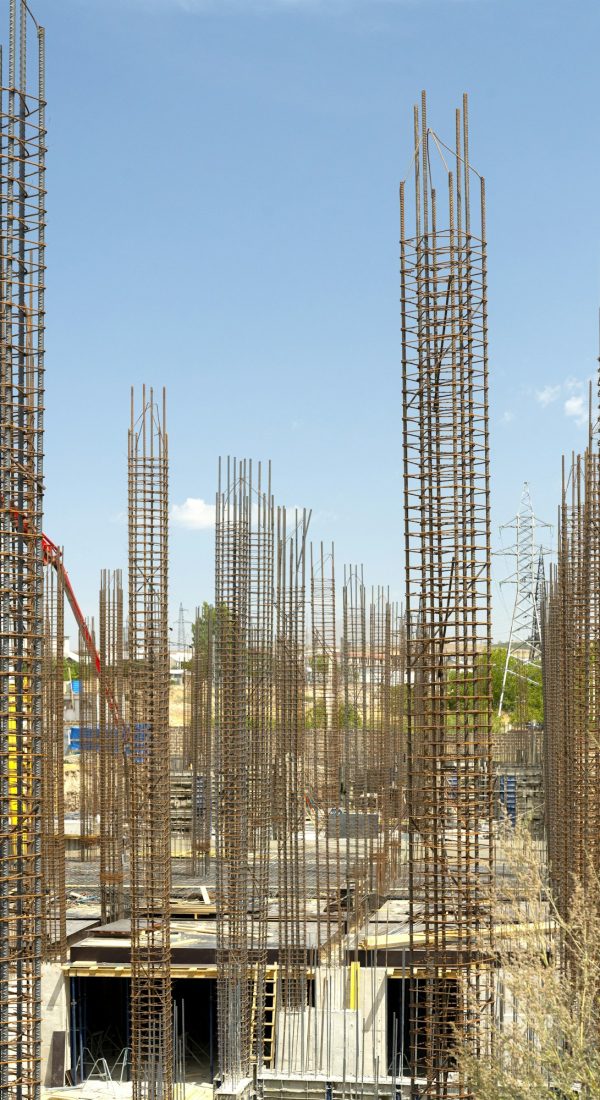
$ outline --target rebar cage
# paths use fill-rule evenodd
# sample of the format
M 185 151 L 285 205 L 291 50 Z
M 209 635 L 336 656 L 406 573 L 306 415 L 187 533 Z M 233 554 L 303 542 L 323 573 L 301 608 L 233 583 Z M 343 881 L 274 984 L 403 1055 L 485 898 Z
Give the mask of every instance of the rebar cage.
M 44 31 L 34 23 L 37 52 L 27 44 L 33 19 L 24 0 L 10 0 L 8 6 L 8 63 L 0 62 L 0 682 L 0 792 L 1 812 L 0 875 L 0 1091 L 4 1097 L 32 1100 L 40 1094 L 40 1026 L 42 933 L 41 848 L 42 657 L 44 626 L 42 605 L 43 575 L 42 553 L 45 225 L 45 142 Z
M 428 1097 L 469 1096 L 467 1084 L 454 1078 L 453 1042 L 481 1040 L 477 1006 L 488 1001 L 477 962 L 482 932 L 491 931 L 492 817 L 490 651 L 491 647 L 487 325 L 484 181 L 474 175 L 469 158 L 467 103 L 456 114 L 456 140 L 453 152 L 428 128 L 425 95 L 414 114 L 414 231 L 407 230 L 407 186 L 400 188 L 402 344 L 408 703 L 409 890 L 412 941 L 424 936 L 426 973 L 414 1005 L 413 1079 L 421 1067 Z M 445 209 L 442 225 L 434 181 L 439 159 Z M 447 982 L 450 943 L 459 980 Z M 473 178 L 477 182 L 476 203 L 472 198 Z
M 161 411 L 155 402 L 153 391 L 142 391 L 141 412 L 136 416 L 133 391 L 129 440 L 129 728 L 126 760 L 129 773 L 130 876 L 131 888 L 131 997 L 133 1100 L 169 1100 L 173 1093 L 172 1007 L 170 961 L 170 895 L 171 887 L 169 739 L 169 668 L 167 572 L 168 562 L 168 449 L 164 390 Z

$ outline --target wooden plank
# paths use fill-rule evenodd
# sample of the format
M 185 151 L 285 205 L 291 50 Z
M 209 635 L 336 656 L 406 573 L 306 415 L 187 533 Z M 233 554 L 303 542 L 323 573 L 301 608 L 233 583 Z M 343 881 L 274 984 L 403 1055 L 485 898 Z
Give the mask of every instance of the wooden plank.
M 52 1035 L 50 1051 L 50 1078 L 49 1087 L 62 1087 L 65 1083 L 66 1031 L 53 1031 Z

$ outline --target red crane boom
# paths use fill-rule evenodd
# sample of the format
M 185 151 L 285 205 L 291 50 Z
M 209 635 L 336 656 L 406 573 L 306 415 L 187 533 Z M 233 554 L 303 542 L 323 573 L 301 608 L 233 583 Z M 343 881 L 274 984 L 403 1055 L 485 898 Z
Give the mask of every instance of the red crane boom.
M 44 564 L 52 565 L 62 581 L 70 606 L 86 645 L 89 654 L 94 664 L 98 676 L 100 676 L 101 668 L 100 658 L 92 636 L 75 595 L 69 576 L 64 566 L 60 549 L 46 535 L 42 533 L 42 547 Z
M 42 533 L 42 552 L 44 564 L 51 565 L 61 579 L 72 611 L 99 679 L 101 678 L 101 661 L 93 638 L 88 628 L 78 602 L 68 574 L 64 566 L 61 550 L 48 536 Z M 28 529 L 27 518 L 17 509 L 13 507 L 9 509 L 15 530 L 27 535 Z M 115 721 L 120 723 L 120 713 L 108 682 L 103 686 L 110 711 Z M 0 510 L 4 502 L 0 496 Z
M 51 565 L 60 577 L 70 606 L 97 674 L 101 679 L 101 664 L 100 657 L 93 638 L 76 597 L 72 584 L 63 562 L 62 554 L 58 546 L 46 535 L 42 533 L 42 549 L 44 564 Z M 119 722 L 120 718 L 118 706 L 108 683 L 104 683 L 104 690 L 108 705 L 115 721 Z

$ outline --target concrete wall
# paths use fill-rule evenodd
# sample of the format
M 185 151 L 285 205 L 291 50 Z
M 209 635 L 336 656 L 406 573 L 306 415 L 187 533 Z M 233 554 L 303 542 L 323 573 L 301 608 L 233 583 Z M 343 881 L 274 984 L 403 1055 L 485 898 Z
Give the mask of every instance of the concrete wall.
M 291 1010 L 280 1008 L 277 1013 L 275 1035 L 275 1070 L 279 1075 L 308 1074 L 321 1074 L 334 1077 L 353 1076 L 372 1078 L 384 1075 L 387 1070 L 387 989 L 385 968 L 356 968 L 352 979 L 350 966 L 318 969 L 315 974 L 315 1005 Z

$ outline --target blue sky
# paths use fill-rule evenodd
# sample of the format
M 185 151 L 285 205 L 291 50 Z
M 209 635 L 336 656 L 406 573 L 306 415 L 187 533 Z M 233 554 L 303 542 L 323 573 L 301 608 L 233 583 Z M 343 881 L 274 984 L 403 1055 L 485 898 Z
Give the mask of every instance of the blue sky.
M 337 562 L 363 562 L 368 583 L 387 583 L 399 599 L 403 594 L 400 353 L 397 190 L 411 157 L 412 105 L 426 87 L 431 125 L 443 136 L 453 135 L 453 111 L 465 89 L 470 94 L 472 161 L 486 177 L 488 202 L 493 536 L 499 546 L 498 525 L 517 511 L 523 480 L 528 479 L 538 514 L 555 522 L 562 455 L 584 445 L 581 411 L 586 381 L 595 372 L 598 338 L 600 145 L 597 140 L 600 8 L 595 0 L 128 0 L 35 0 L 35 11 L 47 32 L 48 145 L 47 534 L 65 546 L 67 566 L 86 612 L 95 612 L 100 567 L 126 567 L 126 438 L 130 384 L 167 384 L 171 463 L 171 606 L 191 608 L 212 595 L 213 530 L 210 525 L 218 454 L 272 459 L 277 500 L 314 509 L 313 537 L 335 542 Z M 506 610 L 495 586 L 495 635 L 505 634 Z M 495 560 L 496 579 L 509 570 Z

